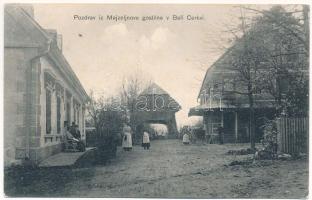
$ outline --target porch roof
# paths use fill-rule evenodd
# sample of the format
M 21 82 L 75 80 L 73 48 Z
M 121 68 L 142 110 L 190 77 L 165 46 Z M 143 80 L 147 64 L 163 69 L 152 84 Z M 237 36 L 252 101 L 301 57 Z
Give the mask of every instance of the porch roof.
M 220 107 L 220 104 L 211 104 L 213 105 L 205 104 L 200 105 L 190 108 L 188 115 L 189 117 L 192 116 L 203 116 L 205 112 L 213 112 L 217 111 L 224 112 L 238 110 L 246 110 L 249 108 L 249 104 L 247 103 L 240 104 L 238 105 L 228 104 L 222 103 Z M 273 101 L 269 100 L 265 100 L 267 101 L 255 101 L 254 106 L 255 109 L 270 109 L 274 108 L 274 106 Z
M 205 112 L 214 111 L 221 111 L 230 110 L 228 109 L 232 110 L 236 109 L 236 106 L 230 105 L 227 107 L 222 107 L 220 110 L 220 106 L 215 106 L 203 105 L 200 105 L 190 108 L 188 115 L 189 117 L 192 116 L 203 116 Z

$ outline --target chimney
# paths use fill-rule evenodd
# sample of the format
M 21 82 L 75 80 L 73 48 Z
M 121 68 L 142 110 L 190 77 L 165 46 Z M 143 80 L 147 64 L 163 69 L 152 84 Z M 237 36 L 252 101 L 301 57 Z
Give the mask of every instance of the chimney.
M 50 36 L 55 44 L 56 44 L 58 48 L 62 51 L 62 35 L 57 33 L 57 31 L 53 29 L 45 29 L 48 34 L 49 36 L 50 34 Z
M 57 44 L 58 48 L 62 51 L 62 39 L 63 39 L 61 34 L 57 34 Z

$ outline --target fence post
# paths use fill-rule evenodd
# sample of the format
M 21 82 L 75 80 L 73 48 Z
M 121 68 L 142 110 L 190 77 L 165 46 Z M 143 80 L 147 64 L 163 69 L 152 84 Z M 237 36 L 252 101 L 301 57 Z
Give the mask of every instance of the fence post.
M 281 139 L 282 146 L 281 144 L 282 148 L 283 149 L 281 149 L 283 153 L 285 150 L 285 134 L 284 136 L 285 130 L 285 124 L 283 119 L 282 121 L 282 117 L 280 120 L 281 124 L 281 131 L 282 141 Z
M 282 152 L 282 138 L 281 123 L 281 118 L 277 118 L 276 120 L 277 130 L 277 142 L 278 146 L 276 147 L 278 147 L 277 151 L 278 153 Z
M 304 121 L 304 133 L 303 135 L 304 145 L 305 143 L 304 148 L 304 153 L 308 153 L 309 151 L 309 129 L 308 118 L 306 118 L 308 117 L 304 118 L 303 123 Z
M 298 153 L 298 149 L 297 151 L 298 147 L 297 141 L 299 128 L 298 125 L 298 118 L 295 118 L 295 129 L 294 134 L 295 132 L 294 137 L 294 149 L 296 156 Z
M 277 128 L 278 134 L 277 138 L 278 146 L 278 152 L 281 152 L 293 155 L 297 155 L 300 153 L 307 153 L 308 151 L 308 136 L 309 138 L 308 131 L 308 119 L 307 117 L 301 118 L 290 118 L 282 117 L 276 119 Z

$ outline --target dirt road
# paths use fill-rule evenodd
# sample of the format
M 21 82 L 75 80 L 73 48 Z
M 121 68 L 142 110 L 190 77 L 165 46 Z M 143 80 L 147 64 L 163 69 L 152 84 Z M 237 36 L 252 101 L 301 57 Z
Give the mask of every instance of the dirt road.
M 30 195 L 41 196 L 98 197 L 156 197 L 163 198 L 167 197 L 174 198 L 239 198 L 249 197 L 252 198 L 301 198 L 307 196 L 308 170 L 308 164 L 306 160 L 286 161 L 268 161 L 266 165 L 252 166 L 225 166 L 235 160 L 243 160 L 247 156 L 234 156 L 225 154 L 228 150 L 239 149 L 248 146 L 231 144 L 221 145 L 214 144 L 206 145 L 192 145 L 186 146 L 177 140 L 161 140 L 157 141 L 152 141 L 150 150 L 145 150 L 136 145 L 131 153 L 118 150 L 117 158 L 107 165 L 81 169 L 70 169 L 71 174 L 70 178 L 61 178 L 54 180 L 58 182 L 58 188 L 51 189 L 55 183 L 51 182 L 51 178 L 44 178 L 35 183 L 42 189 L 34 190 L 32 184 Z M 58 172 L 54 172 L 56 177 L 65 171 Z M 41 187 L 45 184 L 50 184 L 50 187 Z M 22 192 L 27 194 L 27 189 L 23 188 Z

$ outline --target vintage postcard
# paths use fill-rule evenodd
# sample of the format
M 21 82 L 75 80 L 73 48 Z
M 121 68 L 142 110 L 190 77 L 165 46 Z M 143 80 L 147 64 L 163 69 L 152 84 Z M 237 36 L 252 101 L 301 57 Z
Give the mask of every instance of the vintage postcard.
M 148 198 L 308 198 L 308 162 L 309 92 L 309 66 L 310 4 L 195 4 L 92 3 L 53 3 L 39 4 L 6 3 L 3 9 L 4 28 L 3 135 L 4 195 L 8 197 L 53 197 Z

